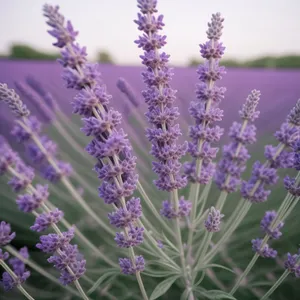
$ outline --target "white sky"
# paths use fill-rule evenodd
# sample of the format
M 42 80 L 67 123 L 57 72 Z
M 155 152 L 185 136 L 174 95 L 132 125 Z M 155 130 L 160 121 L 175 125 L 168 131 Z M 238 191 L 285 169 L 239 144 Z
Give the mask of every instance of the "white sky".
M 164 31 L 168 38 L 168 44 L 165 48 L 166 53 L 171 54 L 171 64 L 185 65 L 191 57 L 199 57 L 198 44 L 206 41 L 206 27 L 212 13 L 220 11 L 225 17 L 223 41 L 226 47 L 226 57 L 240 59 L 249 58 L 264 55 L 278 55 L 286 53 L 295 53 L 300 54 L 300 0 L 177 0 L 158 0 L 159 13 L 164 14 L 166 25 Z M 133 42 L 139 34 L 133 21 L 138 11 L 135 0 L 50 0 L 48 4 L 59 4 L 64 15 L 71 20 L 74 26 L 80 33 L 78 40 L 81 45 L 86 45 L 91 58 L 95 57 L 98 50 L 108 50 L 116 62 L 122 64 L 138 64 L 141 51 Z M 0 0 L 0 53 L 7 52 L 11 43 L 16 42 L 26 43 L 42 50 L 52 51 L 56 50 L 52 45 L 53 40 L 46 32 L 47 27 L 41 10 L 44 0 Z

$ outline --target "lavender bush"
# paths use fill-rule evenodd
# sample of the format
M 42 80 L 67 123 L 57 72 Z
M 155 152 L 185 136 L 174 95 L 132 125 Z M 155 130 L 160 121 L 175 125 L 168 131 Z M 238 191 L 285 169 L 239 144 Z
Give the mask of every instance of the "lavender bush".
M 67 88 L 73 89 L 76 94 L 71 101 L 74 114 L 79 115 L 81 120 L 66 117 L 59 109 L 59 101 L 33 77 L 28 77 L 26 83 L 15 82 L 17 92 L 5 83 L 0 83 L 0 100 L 10 108 L 15 124 L 12 129 L 10 139 L 20 151 L 19 155 L 4 137 L 0 137 L 0 175 L 7 177 L 12 193 L 3 185 L 1 195 L 4 209 L 0 211 L 0 264 L 3 269 L 1 287 L 10 293 L 1 294 L 0 299 L 189 299 L 269 299 L 276 296 L 281 284 L 293 277 L 300 278 L 300 252 L 296 248 L 298 243 L 286 228 L 294 228 L 290 218 L 294 214 L 300 193 L 299 179 L 300 161 L 300 99 L 295 105 L 274 135 L 274 143 L 265 146 L 264 158 L 256 161 L 257 155 L 249 155 L 257 138 L 255 122 L 259 115 L 259 102 L 264 100 L 259 90 L 250 90 L 239 112 L 239 122 L 233 122 L 229 130 L 227 142 L 221 147 L 217 146 L 225 130 L 216 123 L 224 119 L 221 101 L 226 97 L 226 89 L 217 85 L 226 73 L 221 61 L 225 48 L 221 41 L 224 19 L 220 13 L 213 14 L 207 28 L 207 41 L 200 45 L 200 53 L 204 61 L 197 70 L 199 82 L 196 87 L 195 100 L 189 104 L 189 113 L 192 120 L 187 139 L 182 134 L 179 110 L 177 106 L 176 91 L 172 87 L 172 70 L 168 65 L 170 56 L 162 50 L 168 40 L 160 33 L 164 26 L 163 15 L 158 15 L 157 0 L 137 0 L 138 14 L 135 23 L 142 33 L 135 42 L 142 51 L 140 58 L 145 68 L 141 75 L 145 85 L 142 94 L 144 103 L 140 103 L 135 91 L 124 78 L 119 78 L 117 85 L 130 104 L 123 112 L 133 124 L 131 128 L 122 122 L 122 113 L 111 106 L 112 98 L 101 78 L 100 66 L 87 62 L 87 49 L 76 42 L 78 33 L 60 12 L 58 6 L 45 5 L 43 9 L 49 31 L 61 53 L 62 76 Z M 41 123 L 26 106 L 23 98 L 38 105 L 54 130 L 45 134 Z M 286 192 L 275 199 L 270 190 L 283 186 Z M 140 149 L 148 141 L 150 150 L 149 155 Z M 140 107 L 146 107 L 145 119 L 141 112 Z M 141 126 L 146 128 L 143 137 L 140 131 Z M 20 241 L 28 247 L 19 249 Z M 238 253 L 247 254 L 238 260 Z M 262 217 L 260 222 L 255 215 Z

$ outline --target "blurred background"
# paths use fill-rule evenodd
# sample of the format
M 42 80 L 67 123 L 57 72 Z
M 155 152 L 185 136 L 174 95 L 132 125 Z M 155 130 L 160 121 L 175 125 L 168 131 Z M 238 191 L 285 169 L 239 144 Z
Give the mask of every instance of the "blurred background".
M 227 73 L 218 85 L 227 87 L 226 97 L 220 105 L 225 115 L 221 125 L 227 130 L 233 121 L 238 121 L 238 112 L 251 89 L 259 89 L 262 95 L 259 107 L 261 114 L 256 123 L 258 130 L 258 141 L 251 149 L 251 163 L 258 159 L 264 160 L 263 152 L 266 144 L 275 143 L 273 135 L 300 97 L 300 53 L 299 20 L 300 0 L 279 1 L 265 0 L 242 1 L 236 0 L 223 1 L 175 0 L 158 0 L 158 11 L 163 14 L 166 25 L 163 32 L 167 35 L 167 44 L 163 51 L 171 55 L 170 62 L 174 69 L 172 87 L 177 90 L 177 105 L 181 111 L 180 123 L 183 133 L 182 140 L 186 139 L 191 119 L 188 112 L 189 103 L 195 99 L 195 85 L 198 81 L 195 67 L 200 63 L 199 44 L 207 40 L 205 32 L 212 13 L 221 12 L 225 19 L 222 41 L 227 48 L 221 64 L 227 67 Z M 44 1 L 2 0 L 0 16 L 0 80 L 15 88 L 29 108 L 45 125 L 45 132 L 59 144 L 61 157 L 72 163 L 75 170 L 89 183 L 87 188 L 82 187 L 82 182 L 72 180 L 95 209 L 99 209 L 99 200 L 97 196 L 97 177 L 91 172 L 93 162 L 82 150 L 89 141 L 80 131 L 80 119 L 72 115 L 71 102 L 75 93 L 65 88 L 61 75 L 62 69 L 56 60 L 60 55 L 52 45 L 53 39 L 49 36 L 42 12 Z M 122 0 L 93 0 L 81 1 L 65 0 L 48 3 L 60 5 L 61 11 L 79 32 L 78 42 L 86 47 L 90 61 L 98 62 L 103 79 L 112 97 L 112 105 L 123 114 L 124 127 L 132 142 L 137 156 L 140 178 L 158 209 L 165 195 L 154 190 L 149 178 L 155 177 L 151 171 L 151 159 L 148 153 L 150 146 L 144 135 L 145 122 L 144 113 L 146 109 L 141 93 L 145 87 L 141 77 L 142 68 L 139 57 L 142 53 L 134 42 L 140 34 L 134 22 L 137 12 L 136 1 Z M 252 208 L 248 217 L 233 238 L 234 247 L 225 248 L 218 260 L 239 272 L 245 267 L 252 256 L 250 240 L 260 235 L 259 222 L 266 209 L 277 209 L 285 194 L 281 181 L 274 189 L 268 202 Z M 296 252 L 300 242 L 299 231 L 300 222 L 296 211 L 283 231 L 283 238 L 275 244 L 280 254 L 276 262 L 265 261 L 261 262 L 246 283 L 238 299 L 258 299 L 269 286 L 281 275 L 284 252 Z M 2 177 L 0 181 L 0 218 L 13 223 L 13 229 L 19 233 L 15 242 L 17 248 L 27 243 L 34 254 L 37 237 L 28 230 L 32 218 L 18 212 L 14 203 L 15 195 L 7 191 L 7 179 Z M 87 220 L 81 218 L 80 211 L 72 205 L 72 199 L 65 195 L 61 187 L 53 187 L 54 201 L 67 210 L 66 217 L 92 238 L 96 238 L 84 227 Z M 5 105 L 0 102 L 0 134 L 4 135 L 26 160 L 24 148 L 11 139 L 10 134 L 14 118 Z M 299 288 L 294 278 L 290 278 L 274 295 L 273 299 L 298 299 Z M 212 273 L 204 283 L 207 288 L 228 288 L 234 278 L 221 270 L 218 274 Z M 225 211 L 229 214 L 240 198 L 239 193 L 234 193 Z M 162 299 L 177 299 L 177 289 Z M 209 204 L 213 203 L 219 192 L 214 188 Z M 33 257 L 43 265 L 43 260 L 38 252 Z M 124 92 L 122 85 L 125 81 L 130 91 Z M 243 179 L 249 178 L 251 169 L 250 165 Z M 227 142 L 226 132 L 219 146 Z M 107 221 L 106 210 L 99 213 Z M 106 249 L 107 244 L 103 243 L 101 234 L 100 244 Z M 51 101 L 45 96 L 48 92 L 52 95 Z M 282 178 L 288 171 L 282 170 L 280 174 Z M 114 253 L 107 253 L 115 260 Z M 0 299 L 7 299 L 1 293 Z M 58 299 L 71 299 L 58 296 Z M 13 299 L 19 299 L 17 293 Z

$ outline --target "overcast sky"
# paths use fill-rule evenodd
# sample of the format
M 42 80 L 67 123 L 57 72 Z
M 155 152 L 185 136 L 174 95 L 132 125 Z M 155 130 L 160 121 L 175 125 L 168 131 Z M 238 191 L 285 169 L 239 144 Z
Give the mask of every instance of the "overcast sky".
M 226 58 L 244 59 L 264 55 L 278 55 L 286 53 L 300 53 L 300 0 L 177 0 L 158 0 L 159 13 L 164 14 L 166 24 L 164 31 L 168 38 L 168 44 L 165 48 L 166 53 L 171 54 L 171 64 L 185 65 L 191 57 L 199 57 L 198 44 L 206 41 L 206 27 L 212 13 L 220 11 L 225 18 L 224 33 L 222 40 L 226 47 Z M 64 15 L 73 22 L 74 27 L 79 30 L 80 34 L 78 40 L 81 45 L 86 45 L 91 58 L 95 57 L 98 50 L 106 50 L 110 52 L 116 62 L 122 64 L 138 64 L 141 52 L 133 42 L 139 34 L 133 21 L 138 11 L 135 0 L 50 0 L 48 4 L 59 4 Z M 15 42 L 26 43 L 42 50 L 54 51 L 52 44 L 53 40 L 46 32 L 47 27 L 41 10 L 44 0 L 0 0 L 1 5 L 0 18 L 0 53 L 7 52 L 10 45 Z

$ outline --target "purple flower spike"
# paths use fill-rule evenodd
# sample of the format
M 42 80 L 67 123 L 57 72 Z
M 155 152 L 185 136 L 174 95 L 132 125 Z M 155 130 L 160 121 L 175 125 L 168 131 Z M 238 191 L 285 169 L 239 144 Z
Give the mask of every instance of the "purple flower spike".
M 2 248 L 1 250 L 0 248 L 0 260 L 2 260 L 3 261 L 8 259 L 9 255 L 9 253 L 7 252 L 3 252 Z
M 62 176 L 66 176 L 67 177 L 71 175 L 73 170 L 71 165 L 69 163 L 62 161 L 57 161 L 57 165 L 59 169 L 59 171 L 58 171 L 51 165 L 49 165 L 42 171 L 43 177 L 53 183 L 57 183 L 61 178 Z
M 10 224 L 7 223 L 3 221 L 1 221 L 0 226 L 0 246 L 6 246 L 4 245 L 8 244 L 15 238 L 16 234 L 14 233 L 15 232 L 11 233 L 11 228 Z
M 229 131 L 229 137 L 233 140 L 230 144 L 223 147 L 223 156 L 218 164 L 214 178 L 216 183 L 220 190 L 225 191 L 228 193 L 235 192 L 241 183 L 241 176 L 246 167 L 246 161 L 250 156 L 245 145 L 254 143 L 256 140 L 256 126 L 247 123 L 254 120 L 258 117 L 259 113 L 256 108 L 260 98 L 260 92 L 254 89 L 247 98 L 245 103 L 239 113 L 243 123 L 234 122 Z M 276 178 L 276 173 L 272 176 Z
M 211 207 L 211 208 L 206 221 L 205 222 L 205 226 L 208 232 L 216 232 L 220 231 L 220 228 L 221 220 L 224 216 L 221 212 L 213 207 Z
M 48 213 L 45 213 L 41 214 L 36 218 L 35 223 L 34 225 L 30 227 L 31 230 L 39 232 L 43 231 L 50 227 L 53 224 L 55 224 L 59 222 L 63 217 L 64 213 L 58 209 L 56 207 L 56 209 Z
M 163 201 L 162 205 L 162 209 L 160 211 L 161 215 L 169 219 L 171 219 L 179 217 L 185 217 L 189 215 L 192 207 L 192 203 L 189 201 L 184 199 L 184 197 L 181 197 L 179 201 L 178 210 L 179 211 L 176 211 L 173 205 L 170 201 L 167 200 Z
M 121 114 L 108 106 L 111 98 L 105 86 L 101 81 L 98 65 L 88 63 L 86 59 L 87 53 L 85 48 L 76 43 L 75 39 L 77 35 L 70 22 L 65 23 L 65 19 L 59 12 L 59 8 L 46 5 L 43 10 L 48 20 L 47 24 L 54 29 L 49 33 L 57 39 L 56 46 L 63 49 L 61 50 L 62 58 L 60 62 L 64 69 L 63 75 L 67 88 L 72 88 L 79 91 L 72 102 L 73 112 L 82 116 L 84 124 L 82 130 L 88 137 L 92 135 L 93 139 L 86 148 L 87 152 L 96 158 L 97 162 L 94 169 L 101 180 L 101 185 L 99 189 L 99 195 L 106 204 L 113 204 L 119 207 L 115 212 L 109 214 L 110 223 L 118 228 L 124 228 L 128 236 L 118 232 L 116 239 L 120 247 L 131 247 L 143 242 L 143 228 L 137 228 L 132 225 L 137 219 L 141 217 L 142 211 L 140 200 L 132 197 L 137 185 L 138 177 L 135 170 L 136 160 L 132 153 L 132 148 L 125 132 L 120 128 L 121 122 Z M 69 274 L 66 270 L 62 271 L 60 280 L 65 284 L 69 284 L 84 273 L 85 260 L 78 260 L 70 265 L 75 275 Z M 37 245 L 45 252 L 50 252 L 58 246 L 67 247 L 57 235 L 43 236 L 43 242 Z M 70 173 L 69 166 L 59 162 L 59 172 L 50 166 L 44 170 L 44 176 L 51 181 L 56 181 L 62 176 Z M 150 81 L 156 78 L 149 78 Z
M 277 216 L 277 213 L 274 211 L 267 211 L 261 221 L 260 226 L 263 232 L 264 232 L 274 239 L 278 239 L 280 238 L 282 234 L 280 231 L 280 230 L 284 225 L 284 223 L 283 222 L 279 222 L 279 223 L 275 229 L 271 230 L 270 227 L 273 221 Z
M 121 268 L 122 273 L 128 275 L 134 274 L 137 272 L 141 272 L 144 270 L 145 266 L 145 262 L 143 257 L 141 256 L 136 256 L 135 259 L 135 267 L 132 263 L 131 259 L 127 258 L 120 258 L 119 260 L 119 264 Z
M 185 173 L 190 181 L 194 183 L 207 184 L 214 175 L 215 171 L 215 164 L 211 162 L 216 156 L 219 148 L 211 148 L 211 142 L 218 142 L 223 134 L 224 130 L 218 126 L 214 126 L 214 122 L 222 121 L 223 111 L 217 107 L 224 97 L 226 89 L 215 85 L 216 81 L 221 79 L 226 72 L 224 67 L 219 66 L 219 61 L 223 55 L 225 48 L 219 40 L 222 34 L 223 24 L 224 20 L 219 13 L 212 15 L 211 23 L 208 23 L 208 27 L 207 34 L 208 40 L 205 44 L 200 44 L 200 54 L 206 60 L 203 65 L 200 65 L 197 71 L 200 82 L 196 87 L 197 101 L 191 102 L 189 112 L 195 121 L 195 125 L 190 126 L 189 133 L 191 140 L 188 147 L 188 151 L 194 160 L 190 162 L 185 163 Z M 223 170 L 216 175 L 218 184 L 221 189 L 235 189 L 235 183 L 232 179 L 226 186 L 224 185 Z M 196 160 L 202 160 L 201 170 L 196 174 Z
M 180 158 L 186 153 L 186 145 L 177 145 L 178 138 L 181 134 L 179 125 L 175 123 L 179 115 L 178 108 L 173 106 L 176 91 L 172 90 L 170 86 L 170 82 L 173 74 L 167 64 L 169 57 L 165 52 L 159 53 L 158 49 L 162 48 L 166 43 L 166 37 L 159 34 L 164 25 L 162 15 L 154 16 L 157 11 L 156 6 L 156 1 L 146 1 L 138 1 L 138 6 L 142 12 L 138 14 L 138 19 L 134 21 L 138 26 L 138 29 L 145 33 L 134 42 L 145 51 L 141 57 L 143 64 L 147 67 L 146 71 L 142 72 L 142 76 L 147 88 L 142 93 L 148 106 L 147 118 L 152 127 L 147 129 L 147 137 L 152 144 L 152 149 L 150 153 L 155 157 L 157 161 L 153 162 L 153 170 L 159 177 L 154 182 L 158 189 L 168 191 L 183 188 L 187 182 L 186 178 L 180 174 L 181 168 Z
M 257 252 L 261 257 L 268 258 L 275 258 L 277 255 L 277 251 L 273 249 L 267 244 L 261 250 L 262 239 L 260 239 L 256 238 L 258 239 L 254 239 L 250 242 L 252 242 L 252 247 L 253 251 Z

